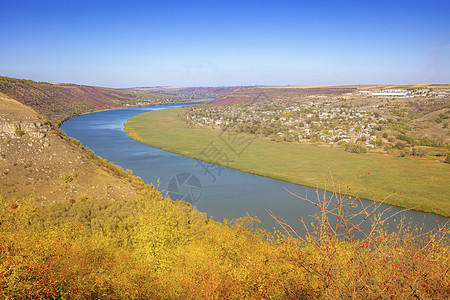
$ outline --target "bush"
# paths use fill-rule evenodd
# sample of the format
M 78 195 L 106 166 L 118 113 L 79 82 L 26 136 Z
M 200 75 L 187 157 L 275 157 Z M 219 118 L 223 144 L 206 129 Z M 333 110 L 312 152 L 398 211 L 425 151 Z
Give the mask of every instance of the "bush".
M 398 141 L 394 144 L 396 145 L 392 148 L 399 149 L 400 149 L 400 150 L 405 148 L 406 146 L 406 142 L 404 141 Z
M 432 156 L 441 157 L 446 156 L 446 150 L 441 148 L 436 148 L 432 149 L 427 149 L 428 152 L 427 153 L 428 156 Z
M 332 196 L 318 193 L 314 200 L 293 195 L 318 207 L 312 225 L 301 220 L 307 236 L 299 234 L 281 218 L 271 214 L 288 236 L 292 237 L 287 243 L 296 245 L 300 252 L 287 252 L 284 259 L 293 261 L 308 273 L 310 280 L 317 284 L 315 299 L 447 299 L 450 295 L 450 278 L 447 273 L 449 260 L 449 223 L 439 224 L 436 230 L 426 231 L 422 228 L 413 228 L 405 224 L 403 218 L 398 222 L 397 229 L 390 233 L 385 230 L 385 224 L 396 214 L 390 215 L 386 210 L 380 211 L 382 203 L 366 206 L 357 199 L 343 196 L 339 191 L 339 184 L 334 181 L 335 189 Z M 368 229 L 363 229 L 361 225 L 367 221 Z M 440 274 L 431 275 L 431 268 Z
M 418 144 L 420 146 L 436 147 L 440 147 L 443 145 L 440 142 L 435 139 L 421 139 Z
M 423 148 L 419 147 L 413 147 L 412 150 L 412 155 L 414 156 L 423 157 L 427 154 L 427 150 Z
M 383 144 L 382 139 L 381 138 L 377 138 L 375 142 L 375 145 L 380 146 L 384 145 Z
M 411 127 L 408 125 L 403 121 L 393 121 L 395 122 L 390 121 L 389 126 L 390 129 L 394 131 L 397 131 L 403 134 L 407 133 L 406 132 L 411 130 Z
M 311 200 L 304 198 L 317 208 L 312 224 L 303 220 L 305 234 L 298 234 L 279 217 L 273 216 L 285 231 L 269 234 L 257 227 L 258 220 L 250 216 L 221 224 L 214 222 L 194 209 L 191 205 L 181 201 L 172 202 L 153 189 L 135 199 L 106 199 L 100 202 L 90 201 L 69 201 L 36 207 L 31 198 L 12 203 L 0 198 L 0 232 L 0 294 L 3 299 L 290 299 L 448 299 L 450 294 L 448 226 L 439 224 L 434 231 L 426 232 L 421 229 L 410 229 L 400 220 L 397 231 L 388 232 L 383 224 L 387 221 L 386 211 L 378 211 L 382 203 L 366 206 L 357 199 L 343 196 L 337 192 L 339 183 L 331 182 L 337 188 L 331 196 L 327 191 Z M 368 223 L 367 228 L 362 228 L 363 221 Z
M 415 145 L 415 140 L 414 138 L 403 134 L 398 134 L 396 138 L 399 140 L 405 141 L 406 142 L 411 145 Z
M 366 153 L 367 151 L 367 150 L 366 146 L 358 144 L 351 143 L 347 143 L 345 147 L 345 151 L 353 153 Z
M 367 137 L 366 136 L 362 136 L 358 138 L 357 141 L 358 142 L 359 141 L 363 142 L 367 141 Z
M 450 150 L 447 150 L 447 154 L 445 160 L 444 161 L 445 163 L 449 163 L 450 165 Z
M 409 153 L 409 152 L 407 148 L 406 149 L 402 149 L 399 154 L 401 156 L 399 157 L 404 157 L 410 154 Z
M 19 137 L 23 136 L 25 133 L 21 128 L 17 128 L 15 131 L 15 135 Z
M 69 182 L 73 181 L 73 179 L 71 175 L 67 174 L 63 176 L 62 175 L 61 180 L 65 183 L 71 183 Z

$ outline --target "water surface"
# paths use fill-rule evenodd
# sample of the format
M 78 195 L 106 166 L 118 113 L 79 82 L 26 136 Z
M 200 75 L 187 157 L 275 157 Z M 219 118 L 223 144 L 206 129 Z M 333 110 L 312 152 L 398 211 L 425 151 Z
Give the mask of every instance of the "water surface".
M 272 230 L 276 224 L 267 212 L 269 210 L 282 217 L 296 228 L 301 230 L 299 219 L 313 214 L 317 211 L 317 207 L 288 193 L 286 189 L 298 195 L 303 196 L 307 194 L 310 199 L 314 199 L 315 195 L 314 189 L 246 173 L 232 169 L 206 163 L 146 145 L 132 139 L 123 131 L 123 124 L 130 118 L 138 114 L 150 111 L 175 107 L 183 105 L 162 105 L 164 106 L 143 107 L 113 110 L 88 114 L 72 118 L 65 122 L 61 127 L 67 135 L 79 140 L 98 155 L 111 161 L 124 168 L 133 170 L 134 174 L 142 178 L 145 182 L 159 185 L 158 189 L 165 194 L 169 191 L 171 198 L 182 198 L 186 201 L 193 203 L 199 211 L 205 212 L 216 220 L 233 219 L 247 215 L 258 216 L 265 228 Z M 418 226 L 425 222 L 428 229 L 435 226 L 436 220 L 442 223 L 448 219 L 436 215 L 413 211 L 402 212 L 407 219 Z M 390 214 L 400 211 L 400 208 L 390 207 Z M 366 205 L 371 205 L 371 201 L 362 201 Z M 382 205 L 381 210 L 391 206 Z

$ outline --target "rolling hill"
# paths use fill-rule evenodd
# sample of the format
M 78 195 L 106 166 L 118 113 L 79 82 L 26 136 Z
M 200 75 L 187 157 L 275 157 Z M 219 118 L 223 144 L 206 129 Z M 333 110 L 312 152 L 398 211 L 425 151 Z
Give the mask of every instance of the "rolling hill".
M 164 94 L 151 91 L 130 91 L 126 90 L 87 86 L 72 84 L 57 84 L 4 77 L 0 77 L 0 92 L 11 98 L 16 100 L 32 108 L 46 117 L 54 124 L 58 126 L 64 121 L 69 118 L 78 115 L 99 110 L 124 107 L 131 105 L 151 105 L 183 102 L 191 100 L 177 95 Z

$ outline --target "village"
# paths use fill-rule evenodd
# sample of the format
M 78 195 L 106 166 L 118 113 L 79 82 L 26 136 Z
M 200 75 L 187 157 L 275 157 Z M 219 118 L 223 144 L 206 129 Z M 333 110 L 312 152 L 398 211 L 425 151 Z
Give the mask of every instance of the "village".
M 205 107 L 192 108 L 187 118 L 192 122 L 202 126 L 208 126 L 214 128 L 265 135 L 279 141 L 305 141 L 309 140 L 333 143 L 355 143 L 363 140 L 368 147 L 374 147 L 377 137 L 374 132 L 380 130 L 387 120 L 367 111 L 358 111 L 351 107 L 329 107 L 329 103 L 323 103 L 319 104 L 311 102 L 306 104 L 283 106 L 282 102 L 276 103 L 272 102 L 267 104 L 259 103 L 247 106 Z
M 217 129 L 254 134 L 267 137 L 274 141 L 279 141 L 306 143 L 316 142 L 333 147 L 358 144 L 357 152 L 366 152 L 367 150 L 386 151 L 393 149 L 398 149 L 408 153 L 408 147 L 423 146 L 445 147 L 447 137 L 418 135 L 414 137 L 408 136 L 414 129 L 414 118 L 419 119 L 414 113 L 418 105 L 427 106 L 427 109 L 439 111 L 444 107 L 444 112 L 438 116 L 425 122 L 430 127 L 435 126 L 447 128 L 447 122 L 450 111 L 445 109 L 449 102 L 449 95 L 448 91 L 431 92 L 430 90 L 377 90 L 375 91 L 357 91 L 342 96 L 305 98 L 289 101 L 267 99 L 263 101 L 245 102 L 235 105 L 222 106 L 204 105 L 193 107 L 188 110 L 184 117 L 187 122 L 195 126 L 204 126 Z

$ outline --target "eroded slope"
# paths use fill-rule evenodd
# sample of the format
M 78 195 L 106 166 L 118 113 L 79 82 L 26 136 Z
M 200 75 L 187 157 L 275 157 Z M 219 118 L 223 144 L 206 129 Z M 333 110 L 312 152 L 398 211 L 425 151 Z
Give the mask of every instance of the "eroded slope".
M 49 202 L 68 201 L 77 201 L 85 199 L 98 200 L 134 196 L 135 192 L 123 178 L 115 175 L 107 169 L 100 167 L 90 158 L 91 154 L 80 146 L 72 142 L 47 122 L 45 118 L 39 115 L 32 109 L 0 93 L 0 193 L 4 198 L 12 200 L 23 197 L 27 197 L 33 194 L 36 202 L 44 204 Z

